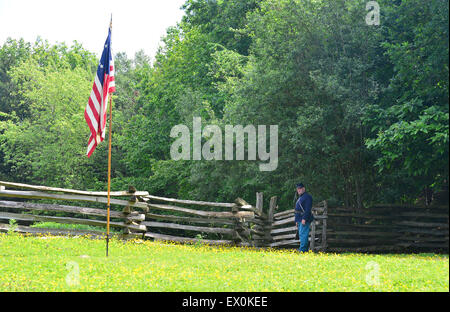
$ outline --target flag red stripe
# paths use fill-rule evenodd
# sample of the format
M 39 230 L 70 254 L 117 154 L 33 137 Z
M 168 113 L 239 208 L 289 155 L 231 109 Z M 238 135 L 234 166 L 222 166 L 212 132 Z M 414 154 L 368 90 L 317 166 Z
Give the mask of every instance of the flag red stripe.
M 90 148 L 87 153 L 87 157 L 90 157 L 93 152 L 95 149 L 97 145 L 98 144 L 94 141 L 94 143 L 92 147 L 91 146 L 91 150 Z M 91 145 L 92 140 L 94 140 L 92 136 L 91 134 L 88 144 L 88 147 L 90 143 Z
M 98 89 L 97 85 L 94 81 L 93 90 L 97 99 L 97 101 L 100 105 L 101 103 L 101 96 Z
M 85 115 L 84 113 L 85 119 L 90 129 L 91 135 L 92 135 L 96 136 L 97 132 L 97 128 L 96 130 L 92 124 L 91 119 L 89 117 L 87 112 L 85 110 Z
M 99 116 L 96 108 L 94 102 L 93 104 L 92 98 L 89 98 L 88 103 L 90 107 L 92 112 L 95 119 L 98 120 L 99 118 Z

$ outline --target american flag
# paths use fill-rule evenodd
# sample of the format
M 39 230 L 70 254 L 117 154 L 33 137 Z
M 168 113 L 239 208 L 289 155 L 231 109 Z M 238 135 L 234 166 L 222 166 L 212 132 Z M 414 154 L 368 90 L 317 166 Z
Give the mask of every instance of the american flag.
M 104 47 L 103 51 L 94 81 L 92 90 L 84 113 L 86 121 L 90 129 L 91 134 L 88 143 L 87 154 L 88 158 L 93 152 L 98 144 L 103 141 L 105 137 L 106 119 L 108 100 L 110 93 L 115 92 L 114 69 L 114 63 L 111 50 L 111 35 L 112 25 L 110 25 L 107 38 Z

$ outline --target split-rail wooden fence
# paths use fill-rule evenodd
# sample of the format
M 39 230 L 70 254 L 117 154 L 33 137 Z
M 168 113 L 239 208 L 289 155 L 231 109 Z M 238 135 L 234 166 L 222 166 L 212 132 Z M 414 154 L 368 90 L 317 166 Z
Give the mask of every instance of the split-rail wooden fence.
M 276 196 L 271 197 L 268 207 L 263 207 L 263 193 L 256 193 L 255 205 L 250 204 L 241 198 L 225 203 L 186 200 L 156 196 L 130 187 L 127 191 L 111 192 L 111 202 L 110 223 L 112 234 L 123 239 L 138 238 L 182 242 L 272 248 L 298 248 L 299 244 L 293 209 L 279 209 Z M 312 211 L 315 218 L 311 225 L 309 244 L 311 251 L 348 252 L 379 252 L 440 251 L 448 253 L 449 213 L 448 206 L 426 207 L 407 205 L 378 205 L 359 211 L 341 207 L 329 207 L 326 200 L 313 205 Z M 75 190 L 0 181 L 0 231 L 6 232 L 12 230 L 33 235 L 45 233 L 57 235 L 90 235 L 96 237 L 105 237 L 107 193 Z M 40 221 L 93 226 L 96 230 L 40 228 L 31 225 Z M 17 220 L 18 226 L 9 224 L 9 220 Z
M 263 193 L 256 193 L 256 204 L 253 206 L 240 197 L 233 202 L 226 203 L 186 200 L 156 196 L 131 188 L 127 191 L 111 192 L 111 200 L 110 223 L 112 234 L 123 239 L 138 238 L 179 242 L 258 247 L 278 247 L 298 245 L 292 226 L 278 232 L 284 232 L 281 236 L 276 236 L 277 230 L 272 230 L 279 225 L 289 224 L 293 219 L 289 212 L 276 213 L 277 207 L 277 197 L 271 197 L 268 209 L 263 209 Z M 0 231 L 6 232 L 12 230 L 33 235 L 49 233 L 56 235 L 89 235 L 95 237 L 105 237 L 107 193 L 75 190 L 0 181 L 0 196 L 8 200 L 0 200 Z M 32 227 L 35 222 L 52 222 L 68 224 L 78 224 L 96 227 L 99 230 L 63 229 Z M 324 236 L 319 239 L 310 239 L 312 250 L 320 250 L 317 245 Z M 21 224 L 17 226 L 9 224 L 10 219 Z M 316 232 L 313 225 L 312 236 Z
M 431 206 L 391 204 L 378 204 L 358 211 L 353 209 L 341 207 L 334 207 L 329 209 L 328 214 L 327 240 L 329 251 L 338 252 L 435 252 L 449 253 L 449 206 Z

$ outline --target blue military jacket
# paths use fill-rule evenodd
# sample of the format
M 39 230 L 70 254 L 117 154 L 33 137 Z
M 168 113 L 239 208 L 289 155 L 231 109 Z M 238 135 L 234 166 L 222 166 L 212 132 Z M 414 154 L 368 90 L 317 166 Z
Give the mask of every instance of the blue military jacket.
M 311 211 L 312 207 L 312 196 L 309 194 L 305 192 L 298 199 L 295 206 L 295 222 L 299 222 L 300 223 L 303 219 L 307 222 L 311 222 L 314 218 Z

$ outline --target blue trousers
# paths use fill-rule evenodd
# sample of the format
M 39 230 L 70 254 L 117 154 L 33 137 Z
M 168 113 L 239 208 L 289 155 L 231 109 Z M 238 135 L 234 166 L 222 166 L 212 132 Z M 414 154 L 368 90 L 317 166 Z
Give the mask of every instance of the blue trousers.
M 299 237 L 300 241 L 300 247 L 298 250 L 301 252 L 307 252 L 309 248 L 309 242 L 308 240 L 310 228 L 310 223 L 312 222 L 306 222 L 304 226 L 300 221 L 298 224 Z

